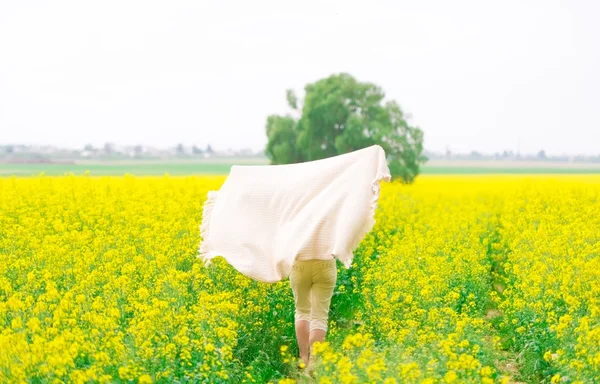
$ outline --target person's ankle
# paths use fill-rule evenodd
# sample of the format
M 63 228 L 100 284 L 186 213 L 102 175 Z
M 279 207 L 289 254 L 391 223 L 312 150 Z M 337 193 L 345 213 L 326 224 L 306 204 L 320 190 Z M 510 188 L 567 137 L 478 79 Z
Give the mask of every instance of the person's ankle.
M 300 360 L 304 365 L 305 368 L 308 365 L 309 361 L 309 357 L 307 356 L 300 356 Z

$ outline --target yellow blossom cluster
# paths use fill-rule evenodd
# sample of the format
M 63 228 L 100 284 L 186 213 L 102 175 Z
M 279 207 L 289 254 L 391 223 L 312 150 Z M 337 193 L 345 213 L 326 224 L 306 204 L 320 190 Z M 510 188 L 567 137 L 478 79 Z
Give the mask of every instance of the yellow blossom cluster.
M 323 383 L 504 383 L 510 376 L 502 366 L 500 350 L 518 357 L 519 372 L 530 381 L 600 383 L 600 176 L 523 176 L 422 176 L 411 186 L 383 183 L 374 227 L 356 250 L 353 268 L 338 267 L 338 282 L 332 302 L 327 342 L 315 344 L 314 378 Z M 257 283 L 237 272 L 219 257 L 207 268 L 197 257 L 202 206 L 209 190 L 218 190 L 225 176 L 163 177 L 103 177 L 65 175 L 60 177 L 0 178 L 0 382 L 239 382 L 252 383 L 301 381 L 295 340 L 293 299 L 288 281 L 272 284 Z M 500 314 L 495 323 L 487 316 L 491 308 Z
M 108 177 L 72 176 L 0 179 L 0 382 L 20 382 L 41 380 L 45 382 L 109 382 L 134 380 L 140 382 L 171 382 L 178 380 L 201 382 L 230 382 L 236 376 L 243 377 L 245 364 L 239 360 L 240 348 L 252 343 L 245 335 L 270 327 L 275 334 L 290 318 L 272 315 L 277 306 L 293 311 L 285 283 L 269 286 L 257 284 L 238 274 L 222 262 L 216 262 L 214 268 L 205 268 L 197 256 L 202 205 L 209 189 L 219 189 L 224 177 Z
M 355 265 L 357 278 L 349 283 L 355 293 L 354 329 L 344 332 L 339 331 L 341 348 L 328 343 L 319 346 L 316 354 L 321 356 L 316 371 L 334 382 L 351 383 L 376 382 L 429 383 L 500 382 L 505 379 L 494 366 L 494 343 L 489 336 L 493 331 L 484 318 L 486 306 L 490 303 L 490 287 L 491 263 L 488 256 L 486 238 L 495 224 L 494 210 L 499 207 L 497 199 L 503 192 L 498 190 L 498 183 L 480 179 L 435 177 L 419 179 L 412 187 L 383 184 L 374 230 L 364 239 L 356 253 Z
M 383 185 L 376 228 L 361 244 L 355 266 L 359 271 L 344 283 L 344 291 L 354 291 L 354 327 L 338 328 L 341 318 L 333 322 L 336 339 L 318 347 L 319 361 L 316 372 L 332 382 L 382 382 L 394 380 L 410 383 L 507 382 L 514 373 L 507 370 L 500 357 L 511 353 L 517 360 L 520 378 L 534 382 L 599 382 L 600 342 L 600 176 L 525 176 L 463 177 L 421 177 L 414 186 Z M 495 325 L 487 315 L 491 308 L 500 314 Z
M 600 177 L 563 177 L 537 182 L 531 180 L 508 192 L 500 212 L 498 250 L 498 258 L 503 264 L 505 289 L 497 299 L 500 309 L 505 315 L 500 325 L 506 337 L 506 344 L 519 351 L 522 357 L 521 368 L 533 380 L 551 377 L 553 382 L 600 382 Z

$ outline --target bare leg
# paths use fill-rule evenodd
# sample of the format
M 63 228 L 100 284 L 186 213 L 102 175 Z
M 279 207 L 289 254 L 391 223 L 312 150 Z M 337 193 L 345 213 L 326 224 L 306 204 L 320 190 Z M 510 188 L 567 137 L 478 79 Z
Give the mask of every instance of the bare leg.
M 310 323 L 308 320 L 298 320 L 295 324 L 296 337 L 298 344 L 300 356 L 303 361 L 304 361 L 305 365 L 308 365 L 309 355 L 309 334 L 312 335 L 309 331 Z
M 318 341 L 322 342 L 325 341 L 326 331 L 321 329 L 312 329 L 314 330 L 310 331 L 310 336 L 309 336 L 311 351 L 314 342 Z
M 312 351 L 314 342 L 318 341 L 321 342 L 325 341 L 326 331 L 321 329 L 313 329 L 310 333 L 309 339 L 310 343 L 310 355 L 309 364 L 306 365 L 312 365 L 312 364 L 314 360 Z

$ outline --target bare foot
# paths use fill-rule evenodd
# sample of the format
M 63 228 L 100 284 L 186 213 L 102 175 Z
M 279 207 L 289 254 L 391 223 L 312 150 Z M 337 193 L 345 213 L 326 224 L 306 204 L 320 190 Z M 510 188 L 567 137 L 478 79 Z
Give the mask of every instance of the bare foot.
M 302 357 L 298 360 L 297 367 L 299 369 L 303 369 L 307 367 L 307 359 Z

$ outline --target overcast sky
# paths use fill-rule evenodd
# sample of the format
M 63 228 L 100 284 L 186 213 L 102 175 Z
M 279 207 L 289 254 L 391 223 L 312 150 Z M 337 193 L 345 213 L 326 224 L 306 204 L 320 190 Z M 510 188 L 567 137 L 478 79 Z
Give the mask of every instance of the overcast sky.
M 511 150 L 534 153 L 544 148 L 548 154 L 600 154 L 600 1 L 518 1 L 514 0 L 494 1 L 329 1 L 325 0 L 277 1 L 54 1 L 1 0 L 0 5 L 0 143 L 57 144 L 74 147 L 107 142 L 169 146 L 181 142 L 219 148 L 262 148 L 266 144 L 265 123 L 268 114 L 286 113 L 285 89 L 292 88 L 302 95 L 304 85 L 334 73 L 348 72 L 360 80 L 380 84 L 389 99 L 395 99 L 412 117 L 411 122 L 424 130 L 426 149 L 488 152 Z

